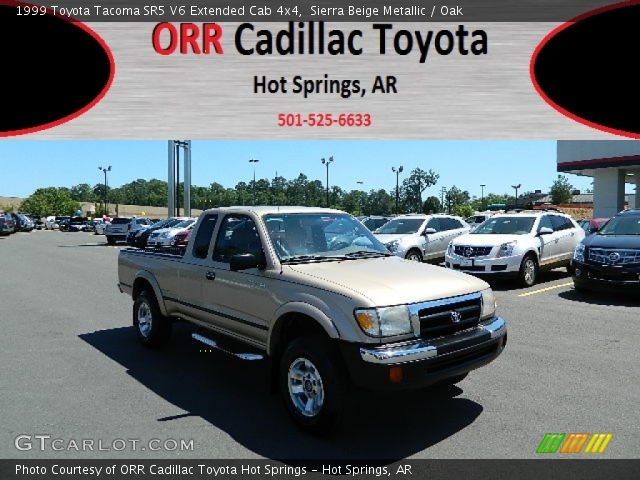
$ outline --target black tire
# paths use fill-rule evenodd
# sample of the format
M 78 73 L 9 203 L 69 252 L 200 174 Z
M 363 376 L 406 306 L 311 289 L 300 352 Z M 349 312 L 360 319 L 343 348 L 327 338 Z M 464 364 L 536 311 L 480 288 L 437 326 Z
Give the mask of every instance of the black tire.
M 406 259 L 410 261 L 423 262 L 423 258 L 422 255 L 419 250 L 415 249 L 411 249 L 405 256 L 405 260 Z
M 330 341 L 323 337 L 314 335 L 295 339 L 287 346 L 282 356 L 278 376 L 279 391 L 288 412 L 298 427 L 307 432 L 316 435 L 327 434 L 337 426 L 342 419 L 345 409 L 347 382 L 338 355 Z M 302 390 L 297 394 L 290 390 L 290 370 L 297 370 L 304 373 L 299 385 L 295 385 L 296 380 L 291 376 L 291 387 L 299 386 Z M 306 400 L 313 403 L 309 413 L 305 414 L 301 406 Z M 313 404 L 321 392 L 321 405 Z M 307 368 L 304 362 L 308 362 L 312 368 Z
M 538 264 L 536 258 L 533 254 L 529 253 L 523 258 L 518 275 L 519 283 L 524 287 L 530 287 L 535 285 L 538 276 L 539 270 Z
M 116 241 L 115 238 L 111 237 L 106 237 L 108 245 L 115 245 Z
M 575 268 L 572 263 L 568 263 L 570 264 L 567 264 L 565 268 L 566 268 L 566 272 L 571 276 L 573 275 Z
M 589 293 L 590 291 L 589 289 L 583 286 L 581 286 L 577 285 L 574 281 L 574 290 L 580 293 Z
M 143 290 L 135 301 L 133 307 L 133 324 L 135 328 L 138 339 L 143 345 L 154 348 L 160 347 L 164 345 L 169 341 L 171 334 L 171 323 L 169 319 L 161 314 L 155 295 L 147 290 Z

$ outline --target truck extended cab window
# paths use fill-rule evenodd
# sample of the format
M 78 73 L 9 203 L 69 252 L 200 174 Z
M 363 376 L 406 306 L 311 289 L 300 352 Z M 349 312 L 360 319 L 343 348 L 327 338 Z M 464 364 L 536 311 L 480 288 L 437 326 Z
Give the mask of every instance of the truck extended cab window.
M 208 253 L 217 221 L 219 215 L 215 214 L 213 215 L 206 215 L 200 224 L 194 241 L 193 250 L 193 256 L 199 258 L 206 258 Z

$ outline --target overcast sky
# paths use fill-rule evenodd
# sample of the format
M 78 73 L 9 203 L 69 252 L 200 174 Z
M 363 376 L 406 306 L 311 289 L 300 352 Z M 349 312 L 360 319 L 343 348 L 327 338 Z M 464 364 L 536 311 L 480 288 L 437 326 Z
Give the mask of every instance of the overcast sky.
M 334 162 L 330 167 L 330 184 L 347 189 L 395 189 L 395 175 L 390 168 L 401 165 L 405 168 L 400 180 L 414 168 L 432 169 L 440 175 L 439 183 L 427 191 L 427 195 L 437 195 L 442 186 L 449 187 L 455 185 L 479 197 L 481 192 L 480 184 L 485 184 L 485 193 L 514 193 L 510 185 L 521 184 L 520 193 L 540 189 L 546 192 L 556 177 L 556 141 L 332 141 L 194 141 L 192 145 L 192 184 L 204 187 L 215 181 L 229 188 L 240 181 L 250 181 L 253 175 L 253 166 L 247 160 L 254 158 L 260 160 L 255 169 L 257 178 L 273 178 L 276 172 L 289 180 L 303 173 L 311 179 L 325 180 L 326 170 L 320 159 L 334 156 Z M 113 166 L 109 176 L 109 185 L 115 187 L 136 179 L 167 179 L 167 141 L 40 141 L 6 140 L 0 142 L 0 155 L 2 170 L 0 177 L 0 196 L 29 196 L 36 188 L 50 186 L 70 186 L 81 183 L 97 184 L 105 180 L 98 166 Z M 569 175 L 571 183 L 578 189 L 584 190 L 591 187 L 591 178 Z

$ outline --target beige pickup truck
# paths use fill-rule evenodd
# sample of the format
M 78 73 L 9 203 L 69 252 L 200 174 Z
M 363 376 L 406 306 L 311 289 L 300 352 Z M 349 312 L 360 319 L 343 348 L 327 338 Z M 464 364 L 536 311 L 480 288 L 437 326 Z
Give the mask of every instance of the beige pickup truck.
M 357 219 L 339 210 L 299 207 L 231 207 L 206 210 L 199 218 L 184 255 L 121 249 L 118 267 L 120 291 L 133 297 L 133 321 L 139 340 L 147 346 L 161 346 L 169 340 L 173 319 L 187 320 L 197 327 L 192 338 L 242 360 L 268 360 L 272 379 L 295 423 L 314 433 L 326 432 L 340 420 L 349 388 L 385 389 L 422 388 L 435 384 L 460 382 L 469 372 L 494 360 L 505 348 L 507 337 L 505 321 L 496 315 L 494 293 L 484 281 L 440 267 L 408 261 L 393 255 Z

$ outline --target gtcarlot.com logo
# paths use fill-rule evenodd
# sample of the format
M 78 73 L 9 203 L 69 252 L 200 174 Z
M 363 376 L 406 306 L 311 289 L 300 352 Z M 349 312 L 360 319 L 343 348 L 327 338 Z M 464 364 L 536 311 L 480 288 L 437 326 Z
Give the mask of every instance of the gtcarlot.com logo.
M 545 434 L 535 453 L 544 454 L 553 454 L 557 453 L 564 454 L 577 454 L 581 453 L 594 454 L 600 454 L 604 453 L 613 436 L 612 433 L 549 433 Z
M 96 451 L 107 452 L 138 451 L 167 451 L 171 452 L 182 451 L 194 451 L 194 439 L 153 439 L 145 440 L 134 438 L 97 439 L 85 438 L 80 439 L 55 437 L 47 434 L 21 434 L 15 438 L 14 445 L 17 450 L 24 451 L 36 450 L 43 451 L 55 451 L 90 452 Z

